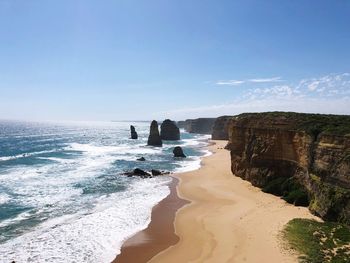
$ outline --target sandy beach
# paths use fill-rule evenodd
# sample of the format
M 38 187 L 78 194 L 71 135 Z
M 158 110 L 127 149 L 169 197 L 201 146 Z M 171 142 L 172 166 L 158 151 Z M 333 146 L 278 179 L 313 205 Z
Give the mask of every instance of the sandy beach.
M 172 227 L 151 223 L 149 227 L 128 240 L 122 248 L 129 247 L 129 255 L 137 255 L 138 261 L 131 261 L 124 256 L 123 248 L 120 258 L 124 257 L 124 261 L 117 258 L 116 262 L 148 262 L 156 263 L 175 262 L 259 262 L 297 262 L 297 255 L 292 251 L 286 250 L 280 237 L 280 231 L 287 222 L 294 218 L 315 218 L 305 207 L 296 207 L 287 203 L 276 196 L 264 193 L 260 189 L 253 186 L 248 182 L 232 175 L 230 168 L 230 152 L 224 149 L 226 141 L 215 141 L 216 144 L 208 147 L 214 154 L 203 159 L 202 166 L 199 170 L 175 175 L 179 180 L 177 191 L 179 198 L 189 200 L 189 204 L 174 202 L 159 204 L 152 212 L 152 222 L 156 217 L 161 220 L 164 211 L 176 209 L 182 206 L 176 213 L 174 221 L 175 239 L 171 233 L 165 236 L 166 242 L 163 235 L 163 250 L 160 252 L 151 248 L 160 243 L 156 233 L 165 228 L 173 232 Z M 147 232 L 147 241 L 143 238 Z M 172 213 L 164 213 L 171 216 Z

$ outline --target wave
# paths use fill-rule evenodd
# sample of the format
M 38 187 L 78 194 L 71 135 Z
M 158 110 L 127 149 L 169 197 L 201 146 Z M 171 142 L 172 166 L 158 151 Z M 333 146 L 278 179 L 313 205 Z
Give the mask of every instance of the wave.
M 51 153 L 56 152 L 61 150 L 58 149 L 54 149 L 56 150 L 37 151 L 38 152 L 23 153 L 11 156 L 6 156 L 0 157 L 0 161 L 6 161 L 13 160 L 21 158 L 25 158 L 34 156 L 42 154 Z
M 4 204 L 11 200 L 11 198 L 8 194 L 2 193 L 0 195 L 0 205 Z
M 128 191 L 113 194 L 108 197 L 105 196 L 100 198 L 98 204 L 93 211 L 88 211 L 74 215 L 64 216 L 45 223 L 38 227 L 33 231 L 8 241 L 0 246 L 0 253 L 4 262 L 10 262 L 13 260 L 20 262 L 26 262 L 32 260 L 36 262 L 110 262 L 114 259 L 124 240 L 139 231 L 147 227 L 150 221 L 151 211 L 154 205 L 167 196 L 170 192 L 167 184 L 170 178 L 155 178 L 148 180 L 135 180 Z

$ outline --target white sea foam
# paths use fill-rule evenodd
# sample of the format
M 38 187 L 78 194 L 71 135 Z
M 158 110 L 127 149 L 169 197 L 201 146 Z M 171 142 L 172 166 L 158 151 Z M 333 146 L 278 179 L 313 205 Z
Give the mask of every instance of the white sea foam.
M 56 150 L 49 150 L 45 151 L 40 151 L 29 153 L 25 153 L 12 156 L 6 156 L 0 157 L 0 161 L 5 161 L 12 160 L 16 159 L 29 157 L 42 154 L 51 153 L 58 151 Z
M 11 200 L 11 197 L 8 195 L 4 193 L 0 193 L 0 205 L 4 204 Z
M 204 157 L 206 157 L 212 155 L 212 152 L 208 150 L 202 150 L 203 155 L 201 156 L 187 156 L 187 158 L 182 160 L 179 164 L 180 164 L 180 167 L 176 168 L 175 171 L 176 173 L 180 173 L 192 171 L 199 169 L 200 169 L 203 156 Z
M 52 222 L 48 222 L 38 227 L 33 231 L 8 241 L 0 246 L 0 254 L 3 262 L 10 262 L 14 260 L 22 262 L 110 262 L 115 258 L 117 250 L 121 247 L 123 241 L 128 237 L 146 227 L 150 220 L 151 208 L 170 193 L 166 183 L 170 180 L 164 176 L 163 178 L 155 178 L 148 180 L 135 180 L 128 191 L 113 194 L 101 197 L 95 209 L 86 213 L 81 213 L 71 216 L 65 216 Z

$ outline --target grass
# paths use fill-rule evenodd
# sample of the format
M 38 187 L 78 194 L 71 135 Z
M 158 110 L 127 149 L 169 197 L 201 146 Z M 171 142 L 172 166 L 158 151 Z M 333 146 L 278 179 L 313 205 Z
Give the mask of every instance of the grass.
M 305 263 L 343 263 L 350 262 L 350 230 L 349 226 L 343 224 L 330 222 L 320 222 L 308 219 L 293 219 L 286 225 L 282 233 L 289 246 L 301 254 L 299 258 L 300 262 Z

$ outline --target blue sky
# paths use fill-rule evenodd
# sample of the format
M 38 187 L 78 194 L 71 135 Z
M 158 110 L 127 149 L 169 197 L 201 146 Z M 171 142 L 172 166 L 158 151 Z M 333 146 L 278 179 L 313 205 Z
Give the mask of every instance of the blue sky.
M 251 111 L 289 110 L 295 111 L 350 114 L 350 1 L 344 0 L 315 1 L 267 0 L 113 0 L 107 1 L 73 0 L 48 1 L 44 0 L 0 0 L 0 119 L 57 120 L 84 120 L 159 119 L 167 117 L 175 119 L 223 115 Z

